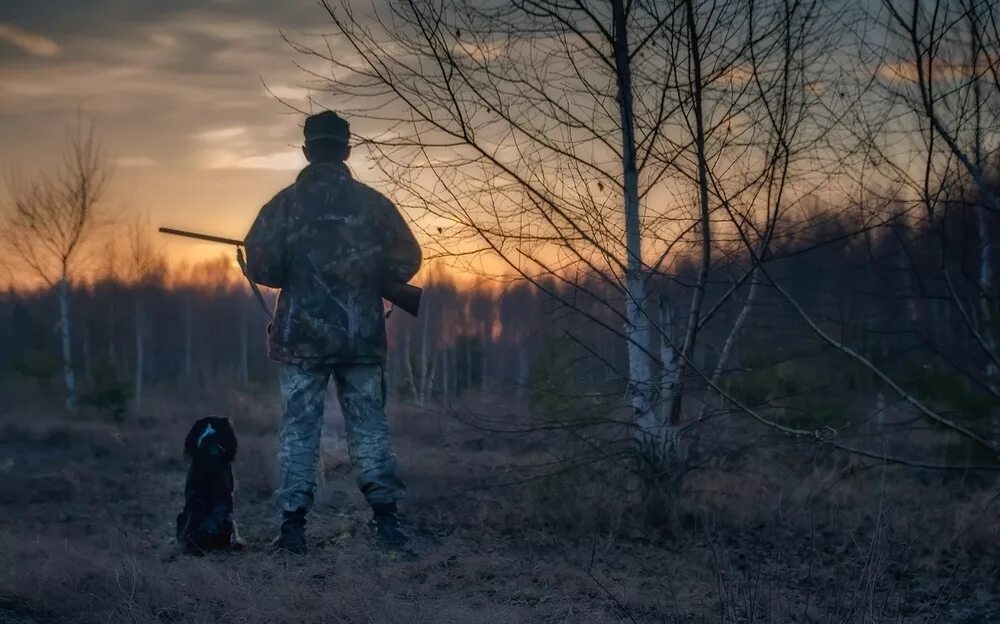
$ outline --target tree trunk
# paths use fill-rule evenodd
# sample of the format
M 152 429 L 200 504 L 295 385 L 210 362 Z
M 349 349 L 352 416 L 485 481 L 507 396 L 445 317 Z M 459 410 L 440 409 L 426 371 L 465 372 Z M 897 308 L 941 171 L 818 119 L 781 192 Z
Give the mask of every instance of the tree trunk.
M 248 335 L 247 302 L 241 298 L 240 315 L 240 362 L 239 375 L 240 383 L 245 386 L 249 384 L 249 366 L 248 361 L 249 355 L 248 342 L 249 340 Z
M 530 377 L 530 367 L 527 347 L 522 343 L 517 346 L 518 360 L 518 383 L 517 394 L 519 398 L 526 398 L 528 395 L 528 388 Z
M 406 333 L 404 344 L 404 358 L 407 381 L 410 387 L 412 397 L 414 401 L 419 401 L 419 394 L 413 369 L 412 356 L 411 350 L 412 344 L 411 336 L 412 334 L 412 324 L 407 324 Z
M 144 326 L 145 324 L 143 303 L 141 294 L 137 294 L 134 305 L 134 329 L 135 351 L 134 390 L 133 391 L 134 405 L 137 407 L 141 404 L 143 391 L 144 369 Z
M 995 333 L 993 307 L 993 290 L 992 241 L 985 206 L 979 206 L 976 211 L 980 252 L 980 263 L 978 280 L 981 321 L 979 331 L 991 356 L 998 354 Z M 982 114 L 984 110 L 983 93 L 978 71 L 981 56 L 984 51 L 978 38 L 973 36 L 971 52 L 974 104 L 974 144 L 973 155 L 976 166 L 980 169 L 984 167 L 983 140 L 984 131 Z M 990 388 L 996 391 L 996 378 L 998 370 L 993 357 L 988 357 L 984 373 Z M 970 6 L 970 10 L 966 13 L 972 32 L 977 33 L 979 29 L 979 22 L 983 17 L 979 10 Z M 1000 442 L 1000 416 L 995 409 L 993 419 L 995 442 Z
M 489 323 L 485 319 L 482 324 L 481 357 L 481 371 L 480 390 L 484 392 L 487 388 L 488 370 L 488 360 L 489 344 L 490 338 L 488 333 L 489 329 Z
M 981 323 L 980 332 L 992 352 L 997 354 L 997 343 L 993 326 L 994 316 L 991 306 L 991 299 L 993 292 L 992 246 L 986 212 L 981 208 L 976 211 L 978 218 L 978 231 L 980 242 L 980 263 L 978 279 Z M 997 374 L 996 366 L 990 358 L 986 371 L 987 377 L 991 378 Z
M 877 392 L 874 419 L 875 431 L 880 433 L 884 431 L 885 425 L 887 405 L 885 399 L 884 393 L 881 390 Z
M 442 360 L 443 364 L 442 371 L 442 400 L 444 405 L 448 405 L 450 393 L 450 380 L 449 369 L 450 365 L 449 348 L 443 346 L 442 351 Z
M 430 371 L 429 369 L 423 392 L 423 400 L 422 404 L 426 405 L 430 401 L 434 386 L 437 368 L 438 359 L 435 355 L 429 363 Z
M 85 382 L 89 384 L 93 382 L 93 359 L 91 347 L 91 322 L 88 321 L 82 325 L 83 329 L 83 333 L 81 342 L 82 344 L 83 369 Z
M 686 330 L 678 366 L 678 379 L 670 399 L 670 426 L 679 426 L 683 399 L 683 389 L 686 366 L 692 359 L 699 329 L 701 308 L 704 298 L 711 258 L 711 234 L 709 216 L 709 187 L 702 98 L 701 64 L 697 23 L 695 17 L 695 9 L 692 0 L 685 0 L 686 19 L 688 30 L 688 44 L 691 66 L 692 106 L 695 119 L 694 130 L 694 143 L 697 157 L 700 228 L 702 238 L 700 271 L 690 306 Z
M 903 292 L 900 294 L 903 299 L 906 314 L 910 323 L 916 325 L 920 319 L 920 312 L 917 303 L 917 297 L 913 287 L 913 272 L 914 268 L 903 250 L 901 262 L 902 286 Z M 901 245 L 906 245 L 904 241 Z
M 430 312 L 425 308 L 422 320 L 421 349 L 420 354 L 420 388 L 418 401 L 421 406 L 426 405 L 430 379 L 429 370 L 430 365 L 428 359 L 429 327 Z
M 184 332 L 185 336 L 184 353 L 184 375 L 186 380 L 191 380 L 193 371 L 193 325 L 192 302 L 192 293 L 188 291 L 185 297 L 184 320 Z
M 66 396 L 65 404 L 68 411 L 75 412 L 77 408 L 77 394 L 75 377 L 72 362 L 69 293 L 69 284 L 67 276 L 64 272 L 59 283 L 60 334 L 63 365 L 63 373 Z
M 678 352 L 673 342 L 673 311 L 669 298 L 666 293 L 662 293 L 659 302 L 659 321 L 662 334 L 660 344 L 661 369 L 659 382 L 661 395 L 665 399 L 663 403 L 665 409 L 661 419 L 664 428 L 663 445 L 663 452 L 667 459 L 675 458 L 678 452 L 679 436 L 679 428 L 669 421 L 670 398 L 674 395 L 679 378 L 680 373 Z
M 467 391 L 471 389 L 473 384 L 473 376 L 472 339 L 470 335 L 469 338 L 464 341 L 465 361 L 465 384 L 463 389 Z
M 985 209 L 980 207 L 977 211 L 978 221 L 978 231 L 980 242 L 980 264 L 978 277 L 980 310 L 979 332 L 985 343 L 985 347 L 994 355 L 999 353 L 996 337 L 995 318 L 992 298 L 994 294 L 993 285 L 992 246 L 986 213 Z M 986 382 L 992 390 L 997 391 L 999 371 L 992 357 L 986 357 L 987 362 L 984 370 Z M 991 411 L 992 440 L 995 447 L 1000 448 L 1000 411 L 994 407 Z
M 648 350 L 650 324 L 645 312 L 646 292 L 642 261 L 640 212 L 634 126 L 634 117 L 627 21 L 624 0 L 613 0 L 614 47 L 618 102 L 622 133 L 622 158 L 627 259 L 625 284 L 629 377 L 628 384 L 632 407 L 636 441 L 642 458 L 653 461 L 654 472 L 663 448 L 664 430 L 656 415 L 656 385 L 653 380 L 654 362 Z
M 755 266 L 749 278 L 750 286 L 747 297 L 730 330 L 724 343 L 714 370 L 710 379 L 710 387 L 706 389 L 699 415 L 698 420 L 702 420 L 705 416 L 710 395 L 714 386 L 718 385 L 720 379 L 731 353 L 735 347 L 739 333 L 743 327 L 753 306 L 758 288 L 757 274 L 758 270 Z

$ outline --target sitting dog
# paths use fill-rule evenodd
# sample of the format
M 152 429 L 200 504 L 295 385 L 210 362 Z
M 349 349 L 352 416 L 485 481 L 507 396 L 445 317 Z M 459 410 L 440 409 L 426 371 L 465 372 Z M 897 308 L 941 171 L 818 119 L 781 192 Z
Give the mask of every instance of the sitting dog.
M 237 438 L 228 418 L 208 417 L 195 422 L 185 439 L 184 452 L 190 463 L 185 486 L 185 502 L 183 510 L 177 517 L 177 540 L 184 550 L 191 554 L 199 554 L 211 550 L 231 549 L 240 550 L 242 546 L 233 517 L 233 506 L 234 479 L 232 465 L 237 449 Z

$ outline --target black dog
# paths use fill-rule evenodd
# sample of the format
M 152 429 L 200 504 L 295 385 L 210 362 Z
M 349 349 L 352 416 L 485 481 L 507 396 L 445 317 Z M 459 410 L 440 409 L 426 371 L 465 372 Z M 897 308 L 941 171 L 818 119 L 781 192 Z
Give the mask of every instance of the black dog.
M 177 518 L 177 540 L 187 553 L 200 554 L 207 550 L 236 549 L 242 548 L 233 516 L 233 504 L 234 480 L 232 465 L 237 449 L 237 438 L 228 418 L 208 417 L 195 422 L 185 439 L 184 451 L 190 462 L 185 488 L 185 506 Z

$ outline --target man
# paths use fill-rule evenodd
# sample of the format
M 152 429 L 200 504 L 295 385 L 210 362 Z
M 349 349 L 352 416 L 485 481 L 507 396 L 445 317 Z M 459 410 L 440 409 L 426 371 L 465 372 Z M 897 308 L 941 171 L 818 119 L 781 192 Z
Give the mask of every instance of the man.
M 280 192 L 263 207 L 245 240 L 248 277 L 258 283 L 281 289 L 269 330 L 269 356 L 279 362 L 283 407 L 279 458 L 281 482 L 275 496 L 284 518 L 272 548 L 299 554 L 306 553 L 305 518 L 313 504 L 328 379 L 334 378 L 345 423 L 350 457 L 358 475 L 358 485 L 372 508 L 376 540 L 388 549 L 402 549 L 407 541 L 397 513 L 397 501 L 405 493 L 390 442 L 385 413 L 387 342 L 381 284 L 407 282 L 419 269 L 422 251 L 394 205 L 384 196 L 352 178 L 345 162 L 349 155 L 349 124 L 335 113 L 328 111 L 306 118 L 304 153 L 310 164 L 302 170 L 293 184 Z

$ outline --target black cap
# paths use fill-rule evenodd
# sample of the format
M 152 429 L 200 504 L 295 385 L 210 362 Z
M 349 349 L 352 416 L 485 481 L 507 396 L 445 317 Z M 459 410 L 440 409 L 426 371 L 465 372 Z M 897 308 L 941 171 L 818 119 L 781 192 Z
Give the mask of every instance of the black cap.
M 348 122 L 333 111 L 324 111 L 307 117 L 304 126 L 304 136 L 307 143 L 318 140 L 327 140 L 339 142 L 345 145 L 349 144 L 350 131 Z

